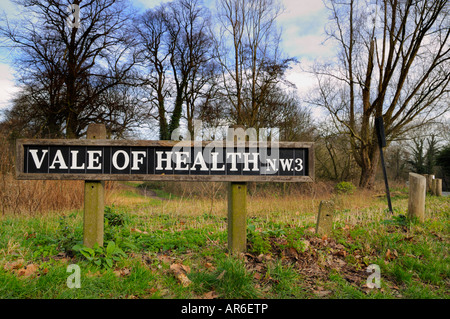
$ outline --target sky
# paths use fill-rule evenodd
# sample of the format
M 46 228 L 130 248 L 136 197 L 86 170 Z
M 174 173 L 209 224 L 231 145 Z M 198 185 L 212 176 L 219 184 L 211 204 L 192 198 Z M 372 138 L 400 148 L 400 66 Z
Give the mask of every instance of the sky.
M 280 0 L 286 10 L 278 17 L 277 23 L 282 29 L 282 38 L 281 47 L 284 53 L 290 57 L 296 57 L 300 63 L 294 66 L 288 71 L 287 78 L 289 81 L 295 84 L 300 95 L 308 91 L 314 84 L 314 79 L 308 74 L 301 70 L 307 68 L 312 64 L 315 59 L 324 59 L 331 58 L 333 54 L 333 50 L 330 46 L 323 43 L 325 39 L 324 30 L 328 15 L 322 0 Z M 0 110 L 10 106 L 10 101 L 17 89 L 14 84 L 14 71 L 9 62 L 11 56 L 8 51 L 1 50 L 0 63 Z M 14 4 L 7 0 L 0 0 L 0 12 L 4 11 L 8 17 L 13 16 L 18 13 L 17 9 Z M 164 0 L 130 0 L 134 6 L 143 10 L 154 7 Z M 204 0 L 205 5 L 213 9 L 215 4 L 215 0 Z M 320 116 L 320 114 L 313 111 L 313 115 Z

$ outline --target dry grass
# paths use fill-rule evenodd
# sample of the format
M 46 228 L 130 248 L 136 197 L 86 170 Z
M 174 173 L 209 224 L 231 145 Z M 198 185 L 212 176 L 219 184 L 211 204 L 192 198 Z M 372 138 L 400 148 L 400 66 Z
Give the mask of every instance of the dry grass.
M 42 180 L 16 180 L 12 173 L 0 174 L 0 211 L 2 215 L 13 214 L 27 214 L 31 215 L 42 214 L 52 212 L 58 212 L 66 210 L 82 209 L 84 201 L 84 181 L 64 181 Z M 108 205 L 111 201 L 110 197 L 114 195 L 115 183 L 111 182 L 107 182 L 105 186 L 106 188 L 106 197 L 105 201 Z
M 384 219 L 388 216 L 386 212 L 387 204 L 379 198 L 380 190 L 356 190 L 353 194 L 337 195 L 330 190 L 327 183 L 320 182 L 312 184 L 308 184 L 308 188 L 291 189 L 290 194 L 283 194 L 282 190 L 275 192 L 256 192 L 256 195 L 249 195 L 247 199 L 247 215 L 250 219 L 254 218 L 281 223 L 287 223 L 293 226 L 303 226 L 315 223 L 320 201 L 325 200 L 334 200 L 336 209 L 335 221 L 351 225 L 367 223 Z M 129 188 L 119 186 L 114 190 L 115 194 L 110 196 L 111 200 L 110 204 L 118 206 L 125 206 L 144 218 L 149 215 L 163 215 L 175 220 L 180 221 L 180 225 L 175 225 L 176 230 L 181 224 L 183 228 L 191 228 L 204 227 L 205 219 L 201 217 L 202 225 L 196 225 L 196 217 L 212 216 L 211 223 L 217 223 L 217 218 L 223 218 L 220 228 L 226 227 L 227 207 L 226 188 L 222 188 L 215 197 L 199 196 L 192 196 L 176 197 L 169 200 L 161 199 L 147 198 L 140 196 L 123 196 L 123 191 Z M 397 200 L 395 205 L 397 209 L 405 211 L 407 206 L 407 200 Z M 152 225 L 145 226 L 152 230 Z M 201 184 L 196 186 L 200 188 Z

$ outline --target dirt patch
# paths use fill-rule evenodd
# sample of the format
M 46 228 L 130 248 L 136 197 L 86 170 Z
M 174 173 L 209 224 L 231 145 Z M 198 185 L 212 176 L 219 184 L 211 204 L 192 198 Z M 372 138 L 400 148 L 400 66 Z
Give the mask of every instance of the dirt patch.
M 282 263 L 292 265 L 304 278 L 304 283 L 311 291 L 320 295 L 325 294 L 322 290 L 321 283 L 328 281 L 330 272 L 334 271 L 338 273 L 350 284 L 362 290 L 366 290 L 365 284 L 368 277 L 366 270 L 367 266 L 363 261 L 363 257 L 356 252 L 350 254 L 343 245 L 336 243 L 335 239 L 312 237 L 302 238 L 304 248 L 301 250 L 289 246 L 286 239 L 275 237 L 268 238 L 271 245 L 270 253 L 257 255 L 250 253 L 244 254 L 247 269 L 253 272 L 256 279 L 263 278 L 270 281 L 266 274 L 268 265 L 267 261 L 275 259 L 281 259 Z M 249 243 L 248 250 L 251 248 Z

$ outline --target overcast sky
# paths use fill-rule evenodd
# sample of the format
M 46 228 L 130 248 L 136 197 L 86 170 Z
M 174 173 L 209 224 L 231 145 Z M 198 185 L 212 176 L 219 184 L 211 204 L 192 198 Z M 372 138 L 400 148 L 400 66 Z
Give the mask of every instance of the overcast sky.
M 313 84 L 313 79 L 299 69 L 308 66 L 317 58 L 322 59 L 330 58 L 333 53 L 329 45 L 324 45 L 324 27 L 327 21 L 327 12 L 323 4 L 322 0 L 280 0 L 285 8 L 285 12 L 278 17 L 278 24 L 282 29 L 282 48 L 285 54 L 290 57 L 296 57 L 301 63 L 288 72 L 288 79 L 296 85 L 300 94 L 308 90 Z M 10 99 L 17 90 L 14 86 L 13 68 L 7 63 L 11 57 L 6 50 L 1 50 L 0 67 L 0 109 L 10 106 Z M 4 11 L 8 16 L 12 16 L 17 13 L 17 9 L 14 4 L 7 0 L 0 0 L 0 11 Z M 153 7 L 164 0 L 132 0 L 133 4 L 142 10 Z M 215 0 L 204 0 L 204 3 L 211 8 L 214 8 Z

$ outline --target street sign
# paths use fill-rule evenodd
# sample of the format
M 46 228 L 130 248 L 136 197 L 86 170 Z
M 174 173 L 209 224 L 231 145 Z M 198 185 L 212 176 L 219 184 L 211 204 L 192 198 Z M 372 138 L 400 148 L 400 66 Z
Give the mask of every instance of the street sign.
M 164 141 L 104 140 L 22 139 L 16 142 L 16 174 L 18 179 L 64 179 L 87 180 L 137 180 L 208 181 L 232 181 L 243 182 L 250 181 L 303 182 L 314 181 L 314 156 L 313 143 L 299 142 L 240 142 L 218 141 L 209 142 L 201 141 Z

